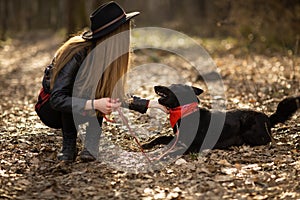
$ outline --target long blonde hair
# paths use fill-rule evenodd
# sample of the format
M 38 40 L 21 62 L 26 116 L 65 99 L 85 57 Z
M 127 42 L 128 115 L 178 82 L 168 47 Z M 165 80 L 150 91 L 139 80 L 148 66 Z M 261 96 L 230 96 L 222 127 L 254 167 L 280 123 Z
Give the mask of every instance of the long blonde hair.
M 56 57 L 54 67 L 51 83 L 52 88 L 57 75 L 60 71 L 75 54 L 85 48 L 88 52 L 86 59 L 80 67 L 74 84 L 75 92 L 72 94 L 78 97 L 93 98 L 113 97 L 122 99 L 124 96 L 124 89 L 126 80 L 125 75 L 129 68 L 129 60 L 130 52 L 129 54 L 130 44 L 130 22 L 126 22 L 115 30 L 95 41 L 84 40 L 81 36 L 74 36 L 61 46 L 56 53 Z
M 52 89 L 57 76 L 62 69 L 77 53 L 85 48 L 88 49 L 90 49 L 92 45 L 92 43 L 93 42 L 84 40 L 80 35 L 77 35 L 72 37 L 67 41 L 56 51 L 54 61 L 54 65 L 50 84 L 51 88 Z

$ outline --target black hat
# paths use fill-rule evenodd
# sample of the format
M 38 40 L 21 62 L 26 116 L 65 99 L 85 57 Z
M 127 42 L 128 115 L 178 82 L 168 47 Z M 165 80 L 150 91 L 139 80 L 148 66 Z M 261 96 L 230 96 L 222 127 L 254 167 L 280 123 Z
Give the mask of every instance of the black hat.
M 96 39 L 101 37 L 111 32 L 132 18 L 140 14 L 139 12 L 125 13 L 125 11 L 115 2 L 109 2 L 107 3 L 102 5 L 93 12 L 90 16 L 91 26 L 90 31 L 84 32 L 82 36 L 83 39 L 90 40 Z

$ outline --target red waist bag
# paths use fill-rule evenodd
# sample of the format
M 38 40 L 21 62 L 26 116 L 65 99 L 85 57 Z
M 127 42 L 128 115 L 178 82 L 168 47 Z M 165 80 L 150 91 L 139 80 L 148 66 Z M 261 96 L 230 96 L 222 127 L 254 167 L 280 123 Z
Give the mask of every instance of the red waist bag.
M 41 88 L 40 92 L 38 96 L 38 100 L 36 104 L 35 105 L 35 110 L 38 111 L 39 111 L 42 106 L 50 99 L 50 93 L 46 93 L 44 89 L 45 88 Z

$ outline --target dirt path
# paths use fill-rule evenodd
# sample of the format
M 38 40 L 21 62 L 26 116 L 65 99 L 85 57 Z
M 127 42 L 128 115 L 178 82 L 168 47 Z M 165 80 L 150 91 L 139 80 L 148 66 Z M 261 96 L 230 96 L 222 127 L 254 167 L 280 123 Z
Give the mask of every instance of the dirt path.
M 0 128 L 0 156 L 1 160 L 0 169 L 0 199 L 7 199 L 187 199 L 300 199 L 300 193 L 300 159 L 300 152 L 299 139 L 300 130 L 299 111 L 289 122 L 277 126 L 272 130 L 276 143 L 272 145 L 255 147 L 244 146 L 232 148 L 228 150 L 216 150 L 206 151 L 198 155 L 186 155 L 169 165 L 165 165 L 162 169 L 143 172 L 131 172 L 127 170 L 117 169 L 112 165 L 102 161 L 87 164 L 77 161 L 71 165 L 64 165 L 56 161 L 56 155 L 61 146 L 61 138 L 60 131 L 48 128 L 40 122 L 34 111 L 34 106 L 39 88 L 44 66 L 50 61 L 55 50 L 62 41 L 55 34 L 42 33 L 37 37 L 29 36 L 0 45 L 0 109 L 1 113 Z M 244 107 L 262 111 L 268 114 L 274 111 L 278 101 L 284 97 L 299 93 L 299 79 L 300 75 L 299 56 L 294 60 L 285 55 L 270 56 L 244 53 L 240 50 L 233 49 L 214 54 L 214 59 L 222 76 L 225 87 L 228 108 Z M 159 71 L 160 77 L 165 77 L 164 83 L 168 84 L 170 80 L 182 80 L 182 77 L 198 86 L 206 86 L 193 75 L 184 61 L 176 59 L 174 55 L 158 52 L 136 52 L 134 65 L 140 65 L 146 63 L 162 63 L 175 66 L 181 74 L 178 77 L 168 71 Z M 168 123 L 164 116 L 153 111 L 144 115 L 140 115 L 133 117 L 134 126 L 140 130 L 147 129 L 151 134 L 168 133 Z M 104 130 L 107 136 L 112 139 L 124 149 L 137 149 L 131 138 L 122 127 L 106 123 Z M 158 71 L 152 68 L 145 73 L 139 73 L 136 84 L 141 86 L 144 80 L 156 77 Z M 155 97 L 151 86 L 138 88 L 135 92 L 140 96 Z M 211 100 L 208 94 L 201 96 L 202 106 L 210 106 Z M 132 164 L 129 157 L 124 157 L 124 161 L 128 161 L 128 165 Z M 149 135 L 141 135 L 141 139 L 146 139 Z M 216 50 L 207 46 L 212 53 Z M 159 81 L 154 78 L 153 83 Z

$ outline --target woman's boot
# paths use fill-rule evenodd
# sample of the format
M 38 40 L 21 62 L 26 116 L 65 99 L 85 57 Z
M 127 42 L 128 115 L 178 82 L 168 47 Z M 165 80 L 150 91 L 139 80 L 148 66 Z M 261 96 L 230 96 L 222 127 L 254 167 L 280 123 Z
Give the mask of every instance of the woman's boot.
M 77 131 L 75 123 L 74 124 L 73 114 L 67 113 L 61 113 L 62 126 L 63 140 L 63 144 L 61 152 L 58 155 L 58 160 L 69 162 L 74 162 L 76 158 L 77 154 L 76 142 L 77 136 Z
M 61 151 L 57 156 L 58 160 L 68 162 L 74 162 L 76 158 L 77 154 L 76 141 L 76 133 L 63 133 L 63 146 Z
M 96 159 L 89 151 L 86 147 L 81 151 L 80 156 L 81 161 L 86 162 L 91 162 L 96 160 Z
M 93 119 L 89 122 L 89 126 L 86 129 L 85 143 L 84 148 L 80 154 L 80 159 L 84 162 L 89 162 L 94 161 L 98 158 L 99 150 L 99 145 L 101 133 L 102 118 L 98 118 L 98 121 L 95 117 L 95 119 Z

